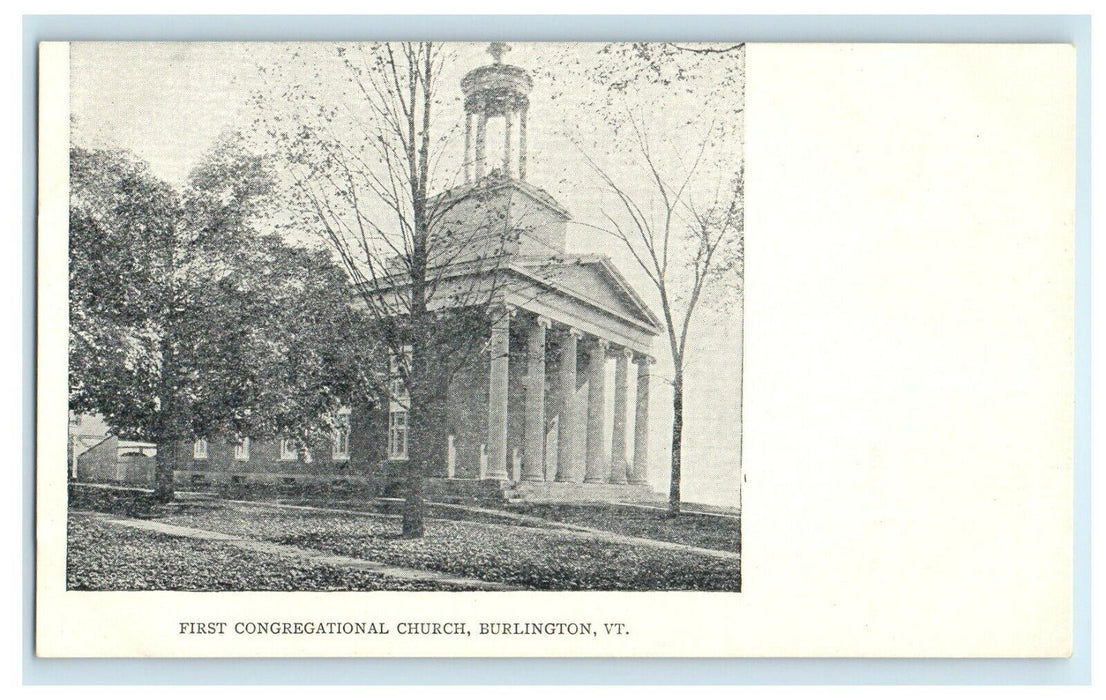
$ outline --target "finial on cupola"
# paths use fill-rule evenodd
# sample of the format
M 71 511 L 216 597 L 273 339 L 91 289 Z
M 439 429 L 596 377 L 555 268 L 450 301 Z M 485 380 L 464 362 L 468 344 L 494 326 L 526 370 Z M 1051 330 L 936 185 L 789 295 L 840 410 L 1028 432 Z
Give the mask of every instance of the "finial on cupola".
M 492 57 L 494 64 L 502 64 L 502 55 L 511 50 L 510 46 L 505 42 L 499 41 L 494 41 L 489 44 L 487 51 Z

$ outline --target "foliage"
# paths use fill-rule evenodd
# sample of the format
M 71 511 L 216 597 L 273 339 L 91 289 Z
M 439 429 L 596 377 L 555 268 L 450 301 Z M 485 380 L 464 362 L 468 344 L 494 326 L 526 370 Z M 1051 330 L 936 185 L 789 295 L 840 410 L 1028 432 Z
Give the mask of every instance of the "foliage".
M 258 436 L 283 435 L 305 440 L 328 432 L 332 414 L 362 386 L 359 376 L 368 361 L 360 341 L 363 324 L 352 309 L 346 278 L 324 252 L 289 245 L 277 234 L 261 232 L 274 183 L 267 163 L 227 138 L 198 166 L 181 192 L 154 177 L 146 165 L 125 152 L 74 148 L 71 152 L 70 260 L 70 408 L 75 411 L 100 413 L 117 436 L 165 444 L 220 433 Z M 159 451 L 158 484 L 163 496 L 171 491 L 172 449 Z

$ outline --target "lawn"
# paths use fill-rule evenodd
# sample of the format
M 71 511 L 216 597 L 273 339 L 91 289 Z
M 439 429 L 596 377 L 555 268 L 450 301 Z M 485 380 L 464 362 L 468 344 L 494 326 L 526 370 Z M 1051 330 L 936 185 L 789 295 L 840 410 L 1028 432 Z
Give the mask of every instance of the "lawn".
M 504 506 L 502 515 L 489 509 L 469 509 L 443 504 L 428 504 L 428 514 L 431 518 L 505 525 L 528 526 L 508 517 L 512 514 L 534 517 L 567 524 L 592 528 L 629 536 L 646 538 L 736 553 L 740 552 L 740 519 L 734 516 L 691 513 L 685 512 L 677 518 L 669 518 L 665 509 L 616 504 L 549 504 L 515 503 Z M 332 507 L 373 513 L 398 514 L 402 506 L 401 502 L 377 500 L 363 501 L 312 498 L 297 498 L 286 501 L 296 505 Z
M 403 566 L 427 569 L 534 589 L 577 590 L 739 590 L 739 561 L 646 546 L 583 540 L 569 532 L 508 524 L 430 519 L 424 537 L 416 540 L 401 540 L 399 519 L 374 515 L 278 510 L 258 506 L 238 505 L 170 516 L 163 520 L 176 524 L 245 536 Z
M 67 586 L 68 590 L 159 590 L 204 591 L 245 590 L 258 591 L 411 590 L 462 590 L 446 584 L 395 579 L 374 573 L 316 564 L 294 557 L 248 552 L 222 542 L 196 540 L 130 529 L 107 523 L 87 515 L 73 514 L 68 521 Z
M 740 522 L 737 518 L 683 513 L 677 518 L 670 518 L 664 510 L 613 504 L 592 505 L 570 504 L 539 504 L 520 503 L 507 506 L 509 512 L 619 533 L 632 536 L 686 544 L 698 547 L 740 553 Z
M 432 518 L 427 522 L 426 536 L 416 540 L 401 540 L 399 519 L 389 515 L 276 509 L 261 505 L 214 502 L 207 507 L 158 516 L 164 522 L 364 559 L 391 565 L 429 570 L 538 590 L 740 590 L 740 562 L 736 559 L 646 545 L 595 541 L 563 529 L 527 526 L 514 523 Z M 103 580 L 122 582 L 124 588 L 165 588 L 185 590 L 338 590 L 410 589 L 410 581 L 380 581 L 378 576 L 335 570 L 292 560 L 265 562 L 263 556 L 228 550 L 226 545 L 128 531 L 111 537 L 99 530 L 77 528 L 87 518 L 70 523 L 70 585 L 103 589 Z M 652 525 L 632 525 L 639 537 Z M 424 587 L 443 588 L 439 583 L 424 583 Z M 238 570 L 236 577 L 228 577 L 231 569 Z M 131 567 L 142 572 L 131 576 Z

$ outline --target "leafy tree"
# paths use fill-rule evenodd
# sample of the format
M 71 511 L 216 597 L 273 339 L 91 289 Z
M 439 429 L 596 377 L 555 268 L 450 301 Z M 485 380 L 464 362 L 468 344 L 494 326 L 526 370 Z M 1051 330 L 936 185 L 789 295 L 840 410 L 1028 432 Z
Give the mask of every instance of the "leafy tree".
M 194 171 L 181 192 L 154 177 L 145 164 L 126 152 L 74 148 L 71 152 L 70 257 L 70 409 L 101 414 L 114 434 L 158 443 L 156 483 L 159 498 L 172 498 L 175 444 L 209 434 L 280 435 L 306 441 L 329 431 L 336 408 L 368 384 L 363 375 L 370 362 L 359 339 L 364 325 L 352 307 L 347 279 L 325 252 L 288 245 L 278 234 L 262 232 L 272 193 L 272 173 L 263 159 L 247 153 L 230 138 L 223 140 Z

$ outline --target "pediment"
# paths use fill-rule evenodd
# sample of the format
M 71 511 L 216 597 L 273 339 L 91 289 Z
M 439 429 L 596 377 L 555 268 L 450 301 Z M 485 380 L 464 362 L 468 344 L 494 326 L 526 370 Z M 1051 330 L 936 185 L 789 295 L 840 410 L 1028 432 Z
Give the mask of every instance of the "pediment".
M 654 335 L 662 330 L 660 322 L 641 297 L 605 256 L 573 256 L 563 259 L 544 258 L 521 260 L 516 265 L 538 280 L 552 287 L 559 292 L 612 315 L 631 322 Z

